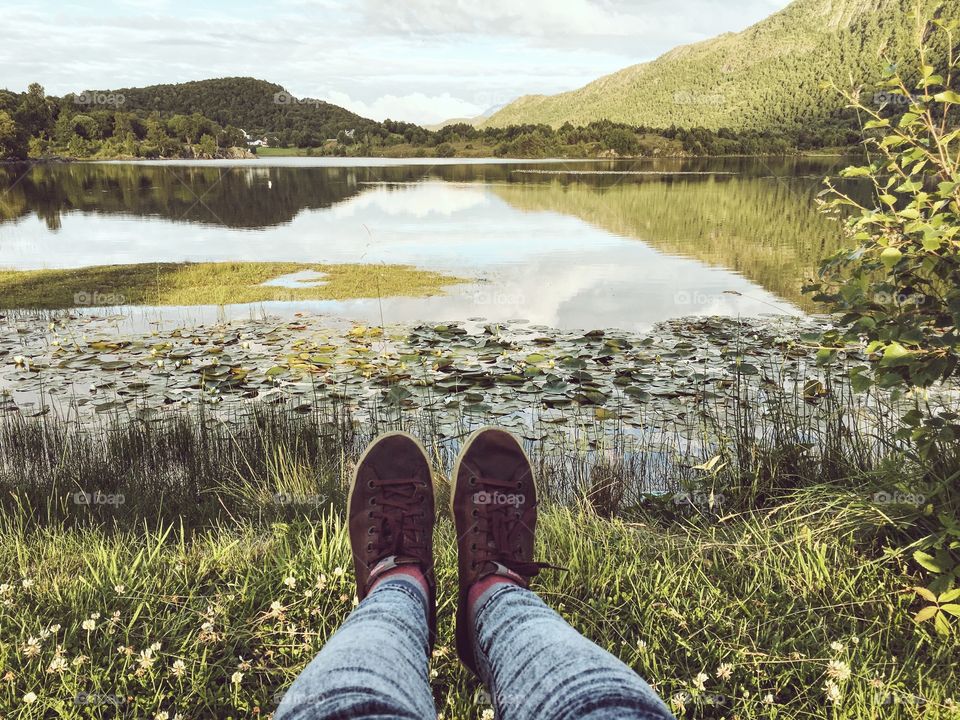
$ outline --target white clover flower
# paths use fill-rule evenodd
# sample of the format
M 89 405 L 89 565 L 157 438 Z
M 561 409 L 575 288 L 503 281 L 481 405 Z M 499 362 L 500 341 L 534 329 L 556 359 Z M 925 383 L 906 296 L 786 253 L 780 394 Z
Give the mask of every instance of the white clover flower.
M 91 619 L 84 620 L 81 624 L 82 629 L 88 631 L 88 632 L 93 631 L 96 627 L 96 622 L 93 618 L 89 618 Z
M 271 617 L 278 618 L 282 616 L 286 609 L 277 599 L 271 603 L 270 608 L 270 612 L 267 614 Z
M 293 589 L 296 585 L 297 581 L 294 576 L 288 576 L 284 578 L 283 583 L 287 588 Z
M 841 697 L 841 691 L 837 684 L 831 680 L 827 680 L 823 687 L 826 699 L 832 703 L 837 703 Z
M 481 720 L 494 720 L 495 715 L 494 714 L 494 710 L 491 708 L 487 708 L 483 710 L 481 716 Z
M 831 650 L 832 650 L 836 653 L 842 653 L 845 649 L 845 645 L 838 641 L 833 641 L 830 645 Z
M 686 710 L 686 702 L 688 697 L 686 693 L 678 693 L 671 697 L 670 702 L 671 709 L 678 714 L 684 714 Z
M 727 680 L 732 676 L 733 669 L 733 665 L 729 663 L 723 663 L 719 665 L 716 671 L 716 676 L 718 679 Z
M 173 662 L 171 668 L 171 674 L 176 677 L 180 678 L 184 676 L 186 667 L 183 660 L 178 659 Z
M 338 566 L 332 572 L 333 576 L 339 577 L 343 576 L 345 573 L 344 567 Z
M 832 660 L 828 663 L 827 670 L 827 675 L 832 679 L 843 681 L 847 680 L 851 676 L 851 671 L 848 665 L 844 662 L 840 660 Z
M 156 660 L 154 656 L 155 651 L 152 646 L 141 651 L 138 656 L 137 662 L 141 670 L 145 671 L 151 669 Z
M 244 676 L 242 672 L 237 671 L 232 674 L 231 679 L 232 684 L 240 684 Z
M 706 674 L 702 672 L 697 674 L 692 681 L 692 686 L 698 690 L 703 691 L 705 690 L 705 683 L 710 677 Z
M 24 589 L 28 589 L 32 587 L 34 585 L 34 581 L 30 578 L 24 578 L 21 582 L 21 584 Z
M 22 700 L 24 704 L 29 705 L 33 704 L 37 699 L 37 695 L 31 691 L 22 696 Z
M 38 638 L 30 637 L 22 648 L 23 654 L 28 658 L 35 657 L 40 654 L 41 650 L 40 646 L 41 642 Z
M 768 693 L 764 696 L 763 701 L 763 703 L 766 704 L 770 705 L 774 704 L 774 696 L 772 693 Z
M 67 669 L 68 665 L 66 659 L 58 655 L 53 658 L 47 668 L 46 672 L 49 674 L 61 674 Z
M 114 591 L 118 594 L 124 594 L 126 589 L 124 584 L 118 584 L 114 586 Z

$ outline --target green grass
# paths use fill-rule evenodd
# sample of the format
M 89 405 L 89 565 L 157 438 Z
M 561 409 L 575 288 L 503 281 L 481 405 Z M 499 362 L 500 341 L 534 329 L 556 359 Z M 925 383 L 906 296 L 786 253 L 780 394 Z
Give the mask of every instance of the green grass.
M 0 308 L 61 309 L 84 305 L 214 305 L 273 301 L 332 300 L 397 296 L 426 296 L 442 294 L 446 286 L 467 280 L 405 265 L 367 264 L 315 264 L 272 262 L 214 262 L 208 263 L 151 263 L 86 267 L 78 269 L 35 270 L 21 271 L 0 270 Z M 292 287 L 263 286 L 264 282 L 305 269 L 324 273 L 323 284 Z
M 915 627 L 909 618 L 913 594 L 902 592 L 915 581 L 896 564 L 866 550 L 864 531 L 878 532 L 886 521 L 853 497 L 806 495 L 768 513 L 754 512 L 705 527 L 643 525 L 600 519 L 586 511 L 555 509 L 543 513 L 539 554 L 570 569 L 544 576 L 534 587 L 580 631 L 636 668 L 668 699 L 684 699 L 687 717 L 790 718 L 947 718 L 948 698 L 957 691 L 952 661 L 956 648 Z M 14 718 L 82 717 L 92 708 L 75 703 L 76 696 L 121 703 L 126 717 L 153 717 L 160 709 L 190 717 L 250 717 L 257 707 L 265 714 L 351 610 L 355 593 L 343 517 L 332 511 L 316 522 L 221 525 L 190 534 L 175 523 L 151 532 L 39 527 L 8 514 L 0 526 L 0 629 L 0 714 Z M 452 632 L 455 595 L 454 532 L 443 518 L 437 532 L 440 636 L 432 666 L 439 711 L 447 718 L 478 718 L 477 686 L 454 658 Z M 845 662 L 851 677 L 837 681 L 842 696 L 836 704 L 824 700 L 830 660 Z M 48 670 L 58 650 L 67 665 L 61 672 Z M 159 642 L 150 668 L 140 653 Z M 38 656 L 25 652 L 31 638 L 40 639 Z M 171 673 L 177 659 L 185 664 L 182 678 Z M 700 672 L 707 674 L 702 692 L 693 686 Z M 729 679 L 716 675 L 723 664 L 732 666 Z M 30 706 L 22 701 L 28 692 L 38 697 Z M 243 662 L 242 681 L 230 680 Z M 93 616 L 93 630 L 82 627 Z
M 436 466 L 439 639 L 432 682 L 444 718 L 480 718 L 479 688 L 455 658 L 452 635 L 456 593 L 454 532 L 446 513 L 449 469 L 459 436 L 444 435 L 421 411 L 399 416 L 387 407 L 360 423 L 347 404 L 332 403 L 303 414 L 257 404 L 233 418 L 183 412 L 155 421 L 69 423 L 55 417 L 5 418 L 0 429 L 0 718 L 115 716 L 207 718 L 266 717 L 286 688 L 353 608 L 354 587 L 344 519 L 345 487 L 353 464 L 371 435 L 398 425 L 422 437 Z M 949 499 L 926 490 L 927 471 L 895 447 L 887 425 L 840 431 L 845 387 L 813 404 L 774 383 L 761 398 L 744 393 L 731 404 L 696 409 L 705 439 L 718 432 L 718 463 L 684 490 L 723 493 L 723 511 L 680 507 L 669 494 L 625 504 L 616 499 L 642 485 L 642 465 L 614 441 L 594 455 L 584 442 L 550 450 L 537 442 L 532 457 L 544 501 L 537 556 L 569 571 L 543 573 L 533 587 L 578 630 L 634 667 L 686 718 L 771 719 L 955 718 L 957 633 L 941 636 L 911 618 L 923 605 L 912 588 L 929 582 L 907 548 L 935 513 L 955 514 Z M 932 510 L 873 501 L 880 489 L 925 494 Z M 678 445 L 656 473 L 673 473 L 673 491 L 692 463 Z M 78 505 L 71 499 L 76 491 L 103 492 L 118 504 Z M 827 699 L 827 681 L 836 682 L 837 701 Z M 958 465 L 947 447 L 941 464 Z

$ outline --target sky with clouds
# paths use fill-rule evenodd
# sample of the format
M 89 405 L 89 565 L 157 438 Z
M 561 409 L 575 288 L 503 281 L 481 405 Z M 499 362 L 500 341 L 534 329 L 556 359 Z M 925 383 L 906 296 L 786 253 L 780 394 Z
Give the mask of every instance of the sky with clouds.
M 425 123 L 475 115 L 528 93 L 553 93 L 576 88 L 604 74 L 654 58 L 673 47 L 744 28 L 787 5 L 787 0 L 452 0 L 306 0 L 179 2 L 172 0 L 103 0 L 88 3 L 41 0 L 19 3 L 3 0 L 0 51 L 0 87 L 22 92 L 30 82 L 39 82 L 52 94 L 232 76 L 250 76 L 279 83 L 296 96 L 326 99 L 372 119 L 390 118 Z

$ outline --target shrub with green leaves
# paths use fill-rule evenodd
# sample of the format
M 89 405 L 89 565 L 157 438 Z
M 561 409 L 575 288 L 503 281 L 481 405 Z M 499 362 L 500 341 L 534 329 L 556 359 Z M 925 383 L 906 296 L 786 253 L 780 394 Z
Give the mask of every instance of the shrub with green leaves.
M 842 313 L 846 340 L 867 338 L 870 350 L 878 354 L 877 380 L 885 387 L 905 383 L 925 387 L 956 374 L 960 357 L 960 222 L 960 126 L 960 93 L 954 90 L 958 60 L 948 48 L 943 73 L 926 63 L 926 48 L 921 48 L 920 78 L 910 83 L 896 67 L 887 68 L 885 95 L 894 106 L 907 107 L 907 111 L 890 118 L 886 106 L 872 107 L 856 94 L 846 94 L 853 108 L 870 118 L 863 127 L 876 133 L 866 138 L 869 164 L 843 170 L 843 177 L 864 178 L 873 185 L 873 203 L 864 205 L 826 180 L 824 209 L 851 211 L 846 227 L 856 246 L 840 251 L 822 263 L 820 281 L 807 289 Z M 954 26 L 938 24 L 953 46 Z
M 867 164 L 847 168 L 841 175 L 870 183 L 872 202 L 863 202 L 826 180 L 821 202 L 824 211 L 845 216 L 846 228 L 853 245 L 824 260 L 818 281 L 804 289 L 841 315 L 838 329 L 823 336 L 819 359 L 826 363 L 853 343 L 864 346 L 875 363 L 854 368 L 852 378 L 855 389 L 868 390 L 872 385 L 903 390 L 916 402 L 904 417 L 899 439 L 923 468 L 930 486 L 924 489 L 930 502 L 917 511 L 910 540 L 904 547 L 918 564 L 934 576 L 928 587 L 915 590 L 928 605 L 917 614 L 917 621 L 932 621 L 939 632 L 952 632 L 948 615 L 960 615 L 955 586 L 960 576 L 960 527 L 958 523 L 960 463 L 960 423 L 951 382 L 960 376 L 960 119 L 960 94 L 957 90 L 956 24 L 934 21 L 919 49 L 919 68 L 908 72 L 892 66 L 886 72 L 879 106 L 865 101 L 860 92 L 844 93 L 853 109 L 870 119 L 864 124 Z

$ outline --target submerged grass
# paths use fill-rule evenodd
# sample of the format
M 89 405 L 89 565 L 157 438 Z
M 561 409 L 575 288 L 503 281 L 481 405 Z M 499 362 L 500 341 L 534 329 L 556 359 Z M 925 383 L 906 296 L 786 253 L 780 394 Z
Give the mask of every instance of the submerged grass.
M 468 281 L 460 278 L 404 265 L 370 264 L 316 264 L 269 262 L 212 262 L 208 263 L 152 263 L 125 265 L 97 266 L 75 269 L 0 271 L 0 308 L 63 309 L 86 305 L 100 306 L 121 305 L 218 305 L 275 301 L 332 300 L 397 296 L 427 296 L 441 294 L 446 286 Z M 262 283 L 302 271 L 313 271 L 325 274 L 318 280 L 295 283 L 291 286 L 267 286 Z

